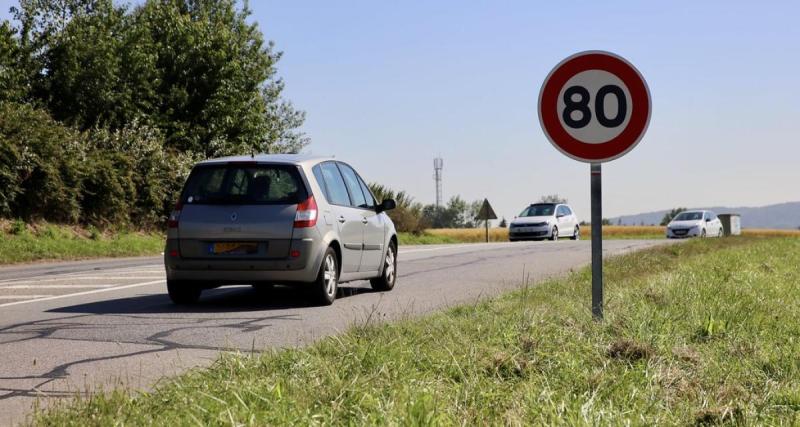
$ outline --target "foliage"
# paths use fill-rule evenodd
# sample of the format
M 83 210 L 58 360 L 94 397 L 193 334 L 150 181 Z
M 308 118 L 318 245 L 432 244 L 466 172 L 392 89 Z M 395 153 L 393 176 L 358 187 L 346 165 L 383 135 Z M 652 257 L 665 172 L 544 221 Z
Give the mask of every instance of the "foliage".
M 108 231 L 102 232 L 92 225 L 86 228 L 37 222 L 29 223 L 19 220 L 7 223 L 0 219 L 0 265 L 45 260 L 68 260 L 105 257 L 156 255 L 163 251 L 164 239 L 163 234 L 154 232 L 138 232 L 118 231 L 112 233 Z
M 668 212 L 663 216 L 659 225 L 664 226 L 668 225 L 672 220 L 672 219 L 680 213 L 685 211 L 688 209 L 683 207 L 679 207 L 673 209 Z
M 551 195 L 545 195 L 543 196 L 539 199 L 539 203 L 558 203 L 567 204 L 568 200 L 567 199 L 562 197 L 557 194 L 549 194 Z
M 476 200 L 472 202 L 468 202 L 456 195 L 449 200 L 446 206 L 437 208 L 435 205 L 427 205 L 422 209 L 422 214 L 426 221 L 433 228 L 472 228 L 479 225 L 476 219 L 484 200 Z
M 396 208 L 387 212 L 394 224 L 398 232 L 406 232 L 416 234 L 422 233 L 428 226 L 421 214 L 422 208 L 422 204 L 414 201 L 414 199 L 404 191 L 395 191 L 380 184 L 372 183 L 368 185 L 374 196 L 378 199 L 378 203 L 388 199 L 394 199 L 396 204 Z
M 33 108 L 26 104 L 0 103 L 0 216 L 17 217 L 32 221 L 42 219 L 59 222 L 81 222 L 107 226 L 131 223 L 148 227 L 162 222 L 191 166 L 196 159 L 188 154 L 165 150 L 163 140 L 158 131 L 135 121 L 121 130 L 112 131 L 100 129 L 89 132 L 79 132 L 52 119 L 45 111 Z
M 0 217 L 40 218 L 63 222 L 85 222 L 105 225 L 131 222 L 151 226 L 162 223 L 192 162 L 202 158 L 257 152 L 299 152 L 309 141 L 299 130 L 305 116 L 282 97 L 284 83 L 275 73 L 280 54 L 271 42 L 266 42 L 256 23 L 247 23 L 251 11 L 234 0 L 148 0 L 134 7 L 120 6 L 111 0 L 23 0 L 11 10 L 15 25 L 7 21 L 0 24 L 0 210 Z

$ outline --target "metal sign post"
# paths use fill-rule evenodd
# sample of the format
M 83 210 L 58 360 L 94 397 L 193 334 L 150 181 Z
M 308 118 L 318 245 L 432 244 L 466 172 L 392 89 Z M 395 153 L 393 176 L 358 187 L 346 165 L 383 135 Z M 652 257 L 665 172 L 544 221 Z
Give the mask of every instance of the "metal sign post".
M 648 127 L 651 110 L 651 102 L 649 90 L 644 79 L 635 67 L 618 55 L 601 51 L 586 51 L 570 56 L 559 63 L 545 79 L 539 94 L 538 110 L 540 124 L 545 134 L 554 147 L 570 158 L 591 164 L 592 288 L 591 314 L 597 319 L 603 319 L 602 225 L 601 163 L 616 159 L 626 154 L 638 144 Z
M 592 314 L 597 319 L 603 319 L 603 280 L 602 257 L 602 197 L 601 174 L 601 163 L 593 163 L 590 167 L 591 195 L 591 216 L 592 274 Z

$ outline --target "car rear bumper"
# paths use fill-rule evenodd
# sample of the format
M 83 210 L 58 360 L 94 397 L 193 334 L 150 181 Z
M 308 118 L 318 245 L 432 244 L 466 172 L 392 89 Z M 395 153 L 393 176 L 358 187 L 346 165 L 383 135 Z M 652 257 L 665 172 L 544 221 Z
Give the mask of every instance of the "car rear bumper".
M 204 282 L 215 282 L 208 285 L 241 284 L 260 282 L 311 282 L 316 279 L 321 261 L 321 251 L 313 239 L 297 239 L 292 241 L 291 249 L 299 251 L 299 256 L 276 259 L 260 259 L 256 258 L 244 259 L 183 258 L 179 253 L 174 253 L 177 246 L 177 241 L 169 239 L 164 255 L 167 280 L 180 280 Z

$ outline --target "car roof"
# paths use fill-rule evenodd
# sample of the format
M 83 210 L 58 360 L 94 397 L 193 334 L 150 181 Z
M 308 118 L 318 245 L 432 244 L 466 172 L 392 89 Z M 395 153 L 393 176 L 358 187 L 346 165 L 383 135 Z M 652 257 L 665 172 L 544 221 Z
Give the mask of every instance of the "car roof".
M 253 155 L 231 156 L 209 159 L 196 163 L 199 165 L 218 164 L 220 163 L 237 162 L 280 163 L 297 165 L 306 164 L 314 164 L 328 160 L 334 160 L 333 156 L 322 156 L 307 154 L 257 154 Z

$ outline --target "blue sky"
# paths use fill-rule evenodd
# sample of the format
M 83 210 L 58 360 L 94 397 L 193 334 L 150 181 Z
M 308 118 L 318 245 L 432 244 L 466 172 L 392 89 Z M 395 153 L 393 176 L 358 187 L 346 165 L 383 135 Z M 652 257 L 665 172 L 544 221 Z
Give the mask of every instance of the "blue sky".
M 654 102 L 649 130 L 640 144 L 626 156 L 604 165 L 604 217 L 682 206 L 750 206 L 800 200 L 800 83 L 800 25 L 800 2 L 694 2 L 457 2 L 332 2 L 252 1 L 253 19 L 284 54 L 278 69 L 286 84 L 285 96 L 308 114 L 304 130 L 313 140 L 307 151 L 334 155 L 353 164 L 366 179 L 408 191 L 421 202 L 434 202 L 433 157 L 444 157 L 444 198 L 459 194 L 469 200 L 487 197 L 500 215 L 510 218 L 541 195 L 555 193 L 567 197 L 581 218 L 589 218 L 589 166 L 564 157 L 547 142 L 538 123 L 536 104 L 540 84 L 553 66 L 571 53 L 591 49 L 611 50 L 632 62 L 646 78 Z M 0 0 L 3 16 L 14 2 Z

